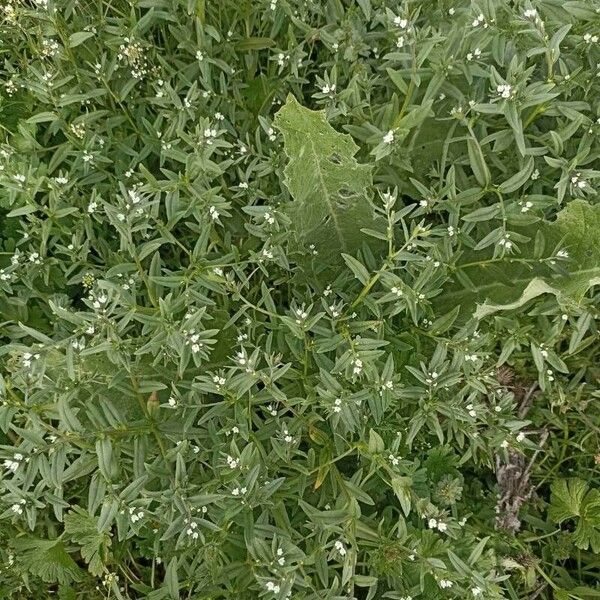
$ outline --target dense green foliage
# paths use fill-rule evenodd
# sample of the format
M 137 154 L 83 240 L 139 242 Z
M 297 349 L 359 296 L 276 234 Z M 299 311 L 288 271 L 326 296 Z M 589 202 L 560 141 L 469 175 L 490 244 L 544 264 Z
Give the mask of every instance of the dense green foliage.
M 6 0 L 0 10 L 0 595 L 17 600 L 175 599 L 436 599 L 440 598 L 582 600 L 600 597 L 600 448 L 598 290 L 600 276 L 600 4 L 595 0 L 404 0 L 113 0 Z

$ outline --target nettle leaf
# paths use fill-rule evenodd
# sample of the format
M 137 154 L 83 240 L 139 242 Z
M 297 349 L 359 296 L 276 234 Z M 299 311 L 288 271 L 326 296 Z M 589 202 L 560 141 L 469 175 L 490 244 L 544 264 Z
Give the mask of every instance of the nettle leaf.
M 318 255 L 320 264 L 329 265 L 340 262 L 341 253 L 354 255 L 365 240 L 365 236 L 360 230 L 364 228 L 379 229 L 379 224 L 375 218 L 370 202 L 372 179 L 372 166 L 358 163 L 354 156 L 359 149 L 350 135 L 337 132 L 327 123 L 324 111 L 314 111 L 301 106 L 291 94 L 286 103 L 275 116 L 274 124 L 283 134 L 285 152 L 289 161 L 284 171 L 286 184 L 294 200 L 283 209 L 291 219 L 295 244 L 294 250 Z
M 583 200 L 573 200 L 559 213 L 555 221 L 520 232 L 530 238 L 530 242 L 519 244 L 520 252 L 499 262 L 484 264 L 462 270 L 459 279 L 464 288 L 460 291 L 450 292 L 444 296 L 444 303 L 460 304 L 464 309 L 478 302 L 474 315 L 475 319 L 481 319 L 498 312 L 517 309 L 543 294 L 553 294 L 562 305 L 569 305 L 580 302 L 589 288 L 600 283 L 600 205 L 591 205 Z M 559 247 L 569 253 L 569 261 L 560 261 L 561 271 L 552 269 L 547 263 L 539 261 L 535 241 L 536 233 L 544 248 L 543 257 L 549 257 Z M 529 262 L 524 265 L 522 258 Z
M 591 546 L 592 550 L 596 553 L 600 552 L 600 492 L 596 489 L 589 490 L 586 482 L 578 478 L 574 478 L 566 480 L 558 480 L 551 485 L 551 503 L 547 516 L 553 521 L 559 524 L 568 519 L 575 519 L 577 523 L 573 536 L 573 541 L 578 548 L 586 550 Z

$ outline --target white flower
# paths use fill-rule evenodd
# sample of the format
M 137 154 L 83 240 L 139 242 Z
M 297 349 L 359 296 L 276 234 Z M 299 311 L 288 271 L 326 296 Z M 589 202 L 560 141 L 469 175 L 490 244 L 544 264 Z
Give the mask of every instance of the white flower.
M 340 398 L 336 398 L 334 402 L 333 412 L 336 413 L 340 413 L 341 411 L 341 407 L 342 401 Z
M 476 586 L 471 589 L 471 592 L 474 597 L 480 596 L 482 593 L 482 589 Z
M 511 85 L 507 84 L 499 84 L 496 88 L 497 93 L 504 99 L 512 98 L 513 94 L 513 89 Z
M 174 407 L 177 405 L 177 400 L 175 397 L 171 396 L 170 398 L 169 396 L 168 402 L 169 406 Z
M 347 550 L 343 542 L 339 540 L 337 540 L 334 544 L 335 550 L 341 555 L 339 556 L 345 557 L 347 553 Z
M 17 470 L 21 462 L 17 460 L 5 459 L 3 463 L 4 468 L 13 473 Z
M 267 590 L 273 592 L 273 594 L 278 594 L 280 590 L 280 586 L 274 582 L 272 581 L 268 581 L 265 586 Z
M 430 529 L 434 529 L 437 528 L 438 523 L 436 519 L 434 518 L 430 518 L 428 521 L 428 526 Z
M 406 19 L 401 18 L 398 16 L 394 18 L 394 24 L 398 27 L 402 29 L 406 29 L 408 22 Z
M 389 130 L 384 136 L 383 138 L 383 142 L 386 144 L 390 144 L 394 142 L 394 134 L 393 130 Z
M 536 9 L 529 9 L 524 11 L 523 16 L 528 19 L 535 19 L 539 16 Z
M 453 582 L 449 580 L 443 579 L 442 579 L 438 581 L 439 585 L 442 589 L 450 588 L 453 586 Z
M 236 459 L 228 455 L 226 460 L 228 465 L 231 470 L 236 469 L 239 465 L 239 459 Z
M 11 510 L 16 514 L 20 515 L 23 514 L 23 510 L 22 503 L 24 503 L 24 500 L 22 500 L 21 503 L 22 504 L 16 503 L 11 506 Z
M 531 201 L 527 201 L 523 203 L 521 208 L 521 212 L 524 213 L 528 212 L 533 206 L 533 204 Z
M 437 526 L 438 531 L 443 532 L 447 531 L 447 524 L 441 521 L 438 521 Z
M 391 453 L 388 457 L 388 458 L 393 466 L 397 466 L 399 463 L 400 459 L 392 454 Z

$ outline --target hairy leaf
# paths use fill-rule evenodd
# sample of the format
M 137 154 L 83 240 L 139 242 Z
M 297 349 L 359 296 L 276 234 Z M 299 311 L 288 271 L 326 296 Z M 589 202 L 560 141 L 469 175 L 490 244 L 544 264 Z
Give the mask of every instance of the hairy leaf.
M 550 256 L 558 248 L 565 249 L 570 257 L 565 261 L 558 261 L 552 266 L 538 260 L 534 250 L 535 227 L 521 232 L 531 238 L 530 242 L 520 245 L 520 252 L 499 262 L 481 260 L 481 264 L 463 268 L 461 282 L 464 288 L 459 291 L 451 291 L 442 298 L 445 303 L 460 304 L 465 309 L 478 302 L 474 315 L 478 320 L 500 311 L 513 310 L 521 307 L 531 300 L 543 294 L 553 294 L 561 304 L 579 303 L 589 288 L 600 283 L 600 205 L 592 205 L 582 200 L 574 200 L 561 211 L 554 222 L 542 224 L 537 233 L 544 241 L 544 257 Z M 528 261 L 525 265 L 521 259 Z
M 342 253 L 353 254 L 359 249 L 366 237 L 361 232 L 362 228 L 378 229 L 370 204 L 371 166 L 358 163 L 354 157 L 358 148 L 349 135 L 336 132 L 326 121 L 324 111 L 313 111 L 301 106 L 291 94 L 286 103 L 276 114 L 274 124 L 283 133 L 286 155 L 290 159 L 285 169 L 285 183 L 295 201 L 284 208 L 292 221 L 294 240 L 294 250 L 312 255 L 316 252 L 321 264 L 338 263 Z

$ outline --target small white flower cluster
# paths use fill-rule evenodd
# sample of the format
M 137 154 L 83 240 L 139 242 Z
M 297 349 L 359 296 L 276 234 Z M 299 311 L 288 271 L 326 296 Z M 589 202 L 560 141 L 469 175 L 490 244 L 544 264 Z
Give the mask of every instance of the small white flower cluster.
M 36 360 L 40 358 L 40 353 L 36 353 L 24 352 L 21 361 L 24 368 L 30 368 L 32 363 L 32 360 Z
M 42 42 L 42 47 L 41 56 L 44 58 L 49 58 L 53 57 L 57 55 L 59 50 L 59 44 L 53 39 L 44 39 Z
M 581 178 L 581 173 L 578 172 L 572 176 L 571 177 L 571 183 L 576 187 L 580 189 L 584 189 L 587 185 L 587 181 L 586 180 Z
M 130 507 L 129 510 L 130 519 L 132 523 L 136 523 L 144 517 L 144 511 L 138 508 L 132 507 Z
M 533 207 L 533 203 L 530 201 L 526 201 L 521 203 L 521 213 L 526 213 Z
M 439 376 L 438 372 L 432 371 L 434 372 L 429 373 L 425 380 L 427 384 L 433 386 L 433 387 L 437 386 L 437 380 Z
M 282 53 L 278 53 L 277 58 L 277 63 L 279 67 L 284 67 L 287 60 L 288 62 L 289 60 L 291 55 Z
M 216 208 L 216 207 L 211 205 L 209 208 L 209 214 L 210 218 L 214 221 L 218 221 L 220 214 Z
M 515 93 L 513 87 L 509 84 L 500 84 L 496 86 L 496 91 L 500 97 L 504 99 L 508 99 L 513 98 Z
M 325 84 L 325 85 L 321 87 L 321 92 L 326 95 L 334 95 L 336 90 L 336 84 Z
M 363 362 L 360 358 L 356 357 L 355 357 L 352 362 L 353 366 L 353 374 L 356 375 L 360 375 L 363 369 Z
M 192 353 L 196 354 L 200 352 L 204 346 L 204 344 L 198 340 L 200 340 L 200 334 L 193 329 L 184 333 L 187 338 L 185 343 L 191 347 Z
M 469 415 L 470 416 L 474 418 L 478 415 L 477 414 L 473 404 L 468 404 L 466 407 L 467 410 Z
M 341 540 L 337 540 L 334 544 L 334 547 L 337 552 L 341 557 L 345 557 L 347 554 L 347 550 L 344 544 Z
M 398 466 L 399 463 L 401 459 L 398 457 L 392 454 L 391 453 L 388 457 L 389 460 L 393 467 L 394 466 Z
M 332 304 L 327 307 L 329 312 L 333 318 L 337 318 L 340 317 L 343 305 L 341 303 L 337 305 L 336 304 Z
M 23 510 L 26 503 L 26 499 L 21 499 L 18 503 L 14 503 L 11 507 L 11 511 L 16 514 L 18 515 L 22 515 L 23 514 Z
M 108 300 L 108 296 L 103 292 L 101 292 L 97 295 L 91 290 L 89 297 L 89 301 L 91 302 L 94 309 L 104 311 Z
M 393 130 L 389 130 L 383 137 L 383 143 L 388 144 L 388 145 L 393 143 L 394 141 L 394 132 Z
M 389 380 L 380 385 L 379 394 L 382 397 L 384 392 L 389 391 L 393 391 L 394 387 L 393 381 Z
M 83 139 L 85 137 L 86 129 L 85 124 L 83 123 L 77 123 L 79 124 L 72 123 L 69 128 L 71 132 L 74 135 L 79 139 Z
M 475 48 L 474 52 L 469 52 L 466 57 L 469 62 L 473 60 L 474 59 L 479 59 L 481 56 L 481 52 L 480 48 Z
M 441 532 L 446 532 L 447 530 L 447 525 L 444 521 L 438 520 L 434 518 L 429 518 L 428 521 L 428 527 L 431 529 L 436 529 Z
M 4 468 L 11 472 L 16 472 L 21 463 L 24 459 L 23 454 L 19 453 L 15 453 L 12 459 L 4 459 L 3 464 Z
M 123 44 L 121 44 L 119 48 L 118 59 L 129 64 L 131 74 L 134 79 L 140 80 L 148 74 L 148 65 L 145 51 L 141 44 L 133 41 L 126 37 Z
M 472 25 L 474 27 L 479 27 L 481 24 L 484 28 L 488 28 L 488 24 L 486 21 L 485 16 L 481 13 L 473 20 Z
M 229 455 L 228 454 L 226 460 L 230 469 L 236 469 L 238 468 L 240 463 L 240 459 L 237 459 Z
M 334 406 L 332 407 L 332 411 L 335 413 L 339 414 L 340 413 L 342 409 L 341 404 L 342 406 L 342 402 L 341 398 L 336 398 L 334 401 Z
M 498 243 L 498 246 L 505 249 L 505 250 L 509 250 L 512 248 L 513 244 L 511 240 L 508 238 L 510 238 L 510 234 L 509 233 L 505 233 L 504 237 L 501 238 Z
M 195 521 L 191 521 L 188 526 L 186 530 L 186 535 L 194 540 L 198 539 L 199 535 L 199 533 L 197 530 L 198 525 Z M 186 518 L 186 522 L 188 521 Z
M 594 34 L 586 33 L 583 37 L 584 40 L 587 44 L 598 43 L 599 39 L 599 36 Z
M 451 580 L 444 579 L 440 579 L 438 582 L 440 588 L 445 589 L 451 588 L 454 584 Z
M 231 493 L 232 495 L 237 497 L 245 495 L 248 492 L 247 487 L 243 486 L 245 487 L 234 487 Z
M 203 137 L 206 144 L 206 145 L 211 146 L 214 142 L 214 140 L 218 137 L 219 133 L 217 129 L 209 127 L 204 129 L 203 133 Z
M 278 594 L 280 591 L 280 585 L 272 581 L 268 581 L 265 585 L 266 589 L 274 594 Z
M 303 304 L 300 308 L 294 309 L 294 312 L 296 316 L 295 320 L 297 324 L 302 324 L 307 317 L 308 317 L 308 312 L 304 309 L 306 308 Z
M 288 429 L 284 427 L 282 430 L 282 435 L 283 439 L 286 443 L 290 444 L 294 442 L 294 437 L 290 434 Z
M 272 225 L 275 223 L 275 219 L 272 213 L 270 212 L 265 212 L 263 216 L 264 219 L 266 223 Z
M 226 384 L 226 379 L 223 377 L 218 375 L 214 375 L 213 378 L 213 382 L 216 386 L 218 390 L 219 389 Z

